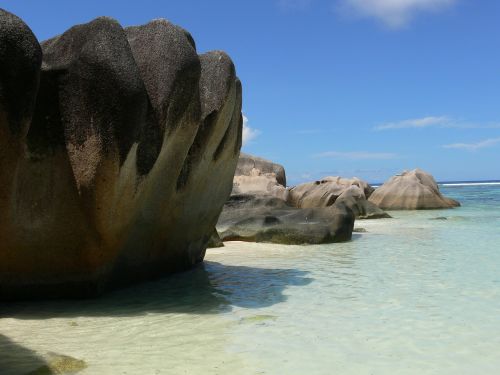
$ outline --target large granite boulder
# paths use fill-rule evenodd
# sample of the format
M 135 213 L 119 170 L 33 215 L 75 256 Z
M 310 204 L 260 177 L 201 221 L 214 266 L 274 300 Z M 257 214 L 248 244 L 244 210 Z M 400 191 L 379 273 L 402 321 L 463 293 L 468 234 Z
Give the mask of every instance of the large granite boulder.
M 218 222 L 217 229 L 223 241 L 239 241 L 262 242 L 285 244 L 317 244 L 347 241 L 351 239 L 355 219 L 352 211 L 342 203 L 333 205 L 329 207 L 301 209 L 292 207 L 281 199 L 268 195 L 260 195 L 243 194 L 239 195 L 232 195 L 225 205 Z
M 49 297 L 94 295 L 106 288 L 189 268 L 203 259 L 206 247 L 223 205 L 230 193 L 241 144 L 241 86 L 230 58 L 220 51 L 197 55 L 193 39 L 188 32 L 164 20 L 156 20 L 143 26 L 124 29 L 113 19 L 101 18 L 72 28 L 61 35 L 39 44 L 30 29 L 16 16 L 0 10 L 0 298 Z
M 406 171 L 391 178 L 371 194 L 369 201 L 383 209 L 392 210 L 438 209 L 445 208 L 450 208 L 460 206 L 460 203 L 452 199 L 444 197 L 440 192 L 437 184 L 432 175 L 420 169 L 416 169 L 411 171 Z
M 241 153 L 239 158 L 238 163 L 233 181 L 232 195 L 249 194 L 270 195 L 285 200 L 288 198 L 288 191 L 286 188 L 286 174 L 283 166 L 261 158 L 252 155 Z
M 289 188 L 288 191 L 287 202 L 292 206 L 300 208 L 329 207 L 339 200 L 354 212 L 356 218 L 362 219 L 387 218 L 391 216 L 366 199 L 375 191 L 368 183 L 355 177 L 350 179 L 338 177 L 326 177 L 321 180 L 302 184 Z

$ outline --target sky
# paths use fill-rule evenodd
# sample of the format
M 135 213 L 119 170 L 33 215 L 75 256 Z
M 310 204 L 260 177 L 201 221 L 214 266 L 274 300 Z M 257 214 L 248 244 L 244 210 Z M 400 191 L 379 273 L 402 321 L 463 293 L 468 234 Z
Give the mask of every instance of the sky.
M 284 164 L 290 185 L 334 175 L 349 177 L 356 176 L 372 182 L 381 182 L 405 169 L 421 168 L 433 174 L 438 181 L 500 179 L 500 14 L 500 0 L 260 0 L 248 1 L 220 0 L 118 1 L 0 0 L 0 6 L 22 18 L 41 41 L 61 33 L 75 24 L 87 22 L 101 15 L 114 17 L 124 26 L 142 24 L 156 18 L 165 18 L 189 30 L 196 41 L 199 54 L 214 49 L 226 51 L 234 61 L 238 75 L 243 83 L 244 142 L 243 151 Z

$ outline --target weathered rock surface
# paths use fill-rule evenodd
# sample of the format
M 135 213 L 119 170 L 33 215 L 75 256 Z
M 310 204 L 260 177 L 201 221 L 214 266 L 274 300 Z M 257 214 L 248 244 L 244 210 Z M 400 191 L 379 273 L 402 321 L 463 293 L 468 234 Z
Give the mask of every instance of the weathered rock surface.
M 396 210 L 434 209 L 449 208 L 460 206 L 460 203 L 452 199 L 444 197 L 440 192 L 437 184 L 433 177 L 428 173 L 419 169 L 409 171 L 404 171 L 402 174 L 394 176 L 373 192 L 368 200 L 383 209 Z
M 252 155 L 241 153 L 238 163 L 233 181 L 233 186 L 232 195 L 249 194 L 270 195 L 287 201 L 288 193 L 286 186 L 286 174 L 283 166 L 261 158 Z
M 215 248 L 224 247 L 224 245 L 216 229 L 215 228 L 208 242 L 207 247 L 208 248 Z
M 234 65 L 226 54 L 217 51 L 198 56 L 191 36 L 184 30 L 164 20 L 155 20 L 145 25 L 124 29 L 113 19 L 103 17 L 82 25 L 75 26 L 59 36 L 39 44 L 30 29 L 16 16 L 0 9 L 0 298 L 80 296 L 93 295 L 108 287 L 186 269 L 203 259 L 206 247 L 223 205 L 229 195 L 241 145 L 241 85 L 235 74 Z
M 252 175 L 252 170 L 255 169 L 264 174 L 271 173 L 275 175 L 277 182 L 281 185 L 286 187 L 286 175 L 284 167 L 281 165 L 265 159 L 245 153 L 241 153 L 240 155 L 235 173 L 235 176 L 245 175 L 248 176 Z
M 292 206 L 300 208 L 327 207 L 333 205 L 335 202 L 340 201 L 352 210 L 357 218 L 362 219 L 389 218 L 390 216 L 374 204 L 367 200 L 374 190 L 369 184 L 364 181 L 357 178 L 350 179 L 338 177 L 325 177 L 322 180 L 303 184 L 290 188 L 287 198 L 287 202 Z
M 390 215 L 368 200 L 367 200 L 363 191 L 357 186 L 354 185 L 349 187 L 337 198 L 336 203 L 342 203 L 351 209 L 357 219 L 368 219 L 391 218 Z
M 63 374 L 76 374 L 81 371 L 88 367 L 87 363 L 85 361 L 69 356 L 51 352 L 47 354 L 47 363 L 44 365 L 27 374 L 28 375 L 40 375 Z
M 256 242 L 266 242 L 284 244 L 316 244 L 347 241 L 351 239 L 355 219 L 352 211 L 342 203 L 328 207 L 301 209 L 289 206 L 281 199 L 268 195 L 258 195 L 242 194 L 240 195 L 232 195 L 225 205 L 218 222 L 217 228 L 222 240 L 227 241 L 234 240 Z
M 230 198 L 225 204 L 217 225 L 217 230 L 223 241 L 238 240 L 256 242 L 267 242 L 285 244 L 315 244 L 346 241 L 351 239 L 354 222 L 354 213 L 343 203 L 330 207 L 312 208 L 300 208 L 294 207 L 287 203 L 289 191 L 286 187 L 286 175 L 283 166 L 261 158 L 241 153 L 233 182 L 233 189 Z

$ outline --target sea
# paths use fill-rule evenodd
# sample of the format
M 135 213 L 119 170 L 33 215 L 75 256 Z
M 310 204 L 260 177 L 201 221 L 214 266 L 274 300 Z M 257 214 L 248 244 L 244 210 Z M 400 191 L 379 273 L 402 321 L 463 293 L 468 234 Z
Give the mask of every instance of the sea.
M 330 245 L 294 246 L 232 242 L 221 248 L 208 250 L 205 263 L 190 271 L 114 292 L 93 300 L 11 303 L 0 304 L 0 375 L 61 373 L 96 374 L 194 374 L 347 375 L 428 374 L 443 375 L 500 375 L 500 181 L 483 182 L 450 182 L 440 184 L 443 194 L 460 201 L 462 206 L 454 209 L 419 211 L 392 211 L 392 219 L 358 220 L 352 241 Z

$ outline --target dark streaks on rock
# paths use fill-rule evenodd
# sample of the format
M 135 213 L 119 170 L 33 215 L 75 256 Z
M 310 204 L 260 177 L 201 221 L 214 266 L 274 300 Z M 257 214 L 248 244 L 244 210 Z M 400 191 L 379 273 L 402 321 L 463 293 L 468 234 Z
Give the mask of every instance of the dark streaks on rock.
M 109 288 L 186 269 L 201 261 L 223 205 L 229 195 L 241 143 L 241 86 L 230 58 L 218 50 L 198 57 L 193 39 L 187 31 L 164 20 L 155 20 L 145 25 L 124 29 L 113 19 L 104 17 L 79 25 L 39 45 L 29 28 L 19 18 L 0 10 L 0 299 L 71 297 L 93 296 Z
M 18 17 L 0 8 L 0 111 L 6 112 L 9 129 L 12 133 L 16 134 L 24 130 L 23 126 L 25 121 L 29 121 L 35 104 L 36 93 L 38 88 L 39 72 L 42 59 L 42 52 L 39 44 L 29 27 Z

